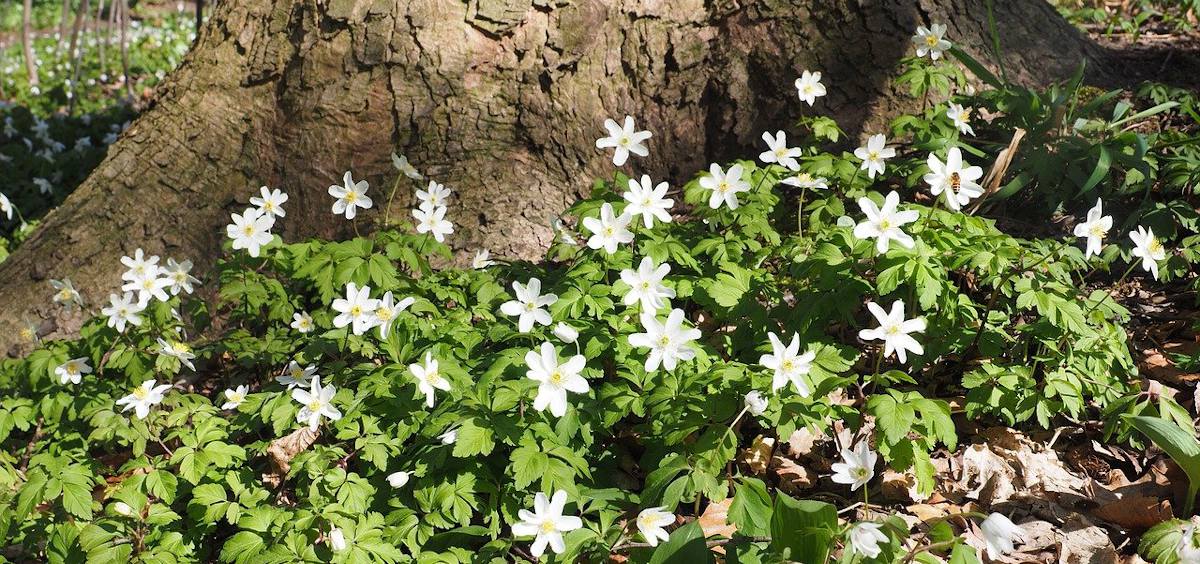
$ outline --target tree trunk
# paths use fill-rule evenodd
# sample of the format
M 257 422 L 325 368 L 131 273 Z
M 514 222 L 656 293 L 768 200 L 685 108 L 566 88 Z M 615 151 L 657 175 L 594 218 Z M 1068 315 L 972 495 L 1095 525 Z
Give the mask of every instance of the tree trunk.
M 346 235 L 351 224 L 333 218 L 326 189 L 349 170 L 369 180 L 374 201 L 382 203 L 395 176 L 388 157 L 393 150 L 406 155 L 422 172 L 456 190 L 449 214 L 457 229 L 451 241 L 465 251 L 486 247 L 503 256 L 537 257 L 551 239 L 549 220 L 590 187 L 592 178 L 611 175 L 610 156 L 594 149 L 605 118 L 631 115 L 652 133 L 649 158 L 635 159 L 624 169 L 680 184 L 710 162 L 757 153 L 763 129 L 787 129 L 802 113 L 831 115 L 852 135 L 880 128 L 884 117 L 911 107 L 911 100 L 894 95 L 890 80 L 898 60 L 912 51 L 909 38 L 918 24 L 948 23 L 948 38 L 983 60 L 989 40 L 985 0 L 834 0 L 749 2 L 689 0 L 245 0 L 216 3 L 187 59 L 162 86 L 154 104 L 130 127 L 87 181 L 0 268 L 0 344 L 8 345 L 20 320 L 51 319 L 42 332 L 69 333 L 79 324 L 52 307 L 48 279 L 70 277 L 91 303 L 99 303 L 119 285 L 120 256 L 142 246 L 147 252 L 197 261 L 201 271 L 218 256 L 229 212 L 239 212 L 262 184 L 288 191 L 287 217 L 278 224 L 285 240 Z M 1007 69 L 1020 80 L 1043 82 L 1068 76 L 1084 60 L 1102 64 L 1104 55 L 1042 0 L 995 1 Z M 805 69 L 823 71 L 830 93 L 811 109 L 799 102 L 792 82 Z M 394 207 L 406 216 L 412 201 L 410 184 L 402 183 Z M 379 220 L 379 206 L 359 222 Z
M 30 86 L 37 86 L 39 83 L 38 69 L 33 47 L 33 40 L 31 24 L 32 0 L 24 0 L 22 14 L 22 31 L 21 35 L 24 61 Z

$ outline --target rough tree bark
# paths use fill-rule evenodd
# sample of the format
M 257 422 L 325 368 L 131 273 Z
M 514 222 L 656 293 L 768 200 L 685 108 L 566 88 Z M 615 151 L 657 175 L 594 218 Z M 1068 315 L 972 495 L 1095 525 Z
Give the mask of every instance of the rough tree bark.
M 985 0 L 760 0 L 241 0 L 217 4 L 184 63 L 162 86 L 155 103 L 127 131 L 88 180 L 0 268 L 0 346 L 8 350 L 19 323 L 43 320 L 42 333 L 70 333 L 79 323 L 51 306 L 49 278 L 70 277 L 91 303 L 99 303 L 119 285 L 119 256 L 141 246 L 152 253 L 197 261 L 201 271 L 219 254 L 224 223 L 264 184 L 289 192 L 288 215 L 280 224 L 283 239 L 343 235 L 351 226 L 332 217 L 326 189 L 348 169 L 372 182 L 371 194 L 380 202 L 394 176 L 388 155 L 394 150 L 406 154 L 421 171 L 456 190 L 449 216 L 458 227 L 452 242 L 465 249 L 486 247 L 503 256 L 537 256 L 550 240 L 549 219 L 590 188 L 591 178 L 612 173 L 609 157 L 593 148 L 605 118 L 630 114 L 653 133 L 650 158 L 633 160 L 627 169 L 680 183 L 710 162 L 753 153 L 763 129 L 787 128 L 803 111 L 832 115 L 853 135 L 906 107 L 889 82 L 897 61 L 911 51 L 909 38 L 916 26 L 945 21 L 950 39 L 983 59 L 988 39 Z M 1086 58 L 1094 73 L 1104 73 L 1105 54 L 1058 16 L 1044 0 L 995 1 L 1007 66 L 1020 80 L 1042 82 L 1067 76 Z M 804 68 L 823 71 L 830 92 L 812 111 L 798 102 L 792 83 Z M 396 208 L 410 206 L 411 190 L 401 189 Z M 379 208 L 359 221 L 378 219 Z

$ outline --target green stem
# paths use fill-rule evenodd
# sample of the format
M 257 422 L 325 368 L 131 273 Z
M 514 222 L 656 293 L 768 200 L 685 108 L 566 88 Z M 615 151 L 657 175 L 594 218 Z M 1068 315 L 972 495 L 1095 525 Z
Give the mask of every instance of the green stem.
M 390 212 L 392 205 L 393 199 L 400 183 L 401 178 L 405 175 L 401 172 L 397 176 L 390 191 L 385 210 L 384 224 L 384 228 L 387 228 L 390 224 Z
M 798 216 L 798 234 L 800 238 L 803 238 L 804 231 L 803 226 L 803 214 L 807 185 L 801 188 L 802 189 L 799 201 Z

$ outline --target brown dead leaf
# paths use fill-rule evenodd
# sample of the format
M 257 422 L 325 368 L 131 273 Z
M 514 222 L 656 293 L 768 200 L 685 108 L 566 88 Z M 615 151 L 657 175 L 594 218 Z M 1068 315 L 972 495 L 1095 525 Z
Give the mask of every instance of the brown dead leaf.
M 1118 556 L 1115 548 L 1107 532 L 1102 528 L 1093 524 L 1081 515 L 1073 514 L 1067 520 L 1063 527 L 1062 536 L 1059 547 L 1059 564 L 1118 564 Z
M 697 520 L 700 525 L 705 537 L 718 536 L 731 539 L 738 527 L 728 522 L 728 511 L 733 499 L 727 498 L 721 502 L 711 502 Z M 725 554 L 722 546 L 713 547 L 714 552 Z
M 1094 510 L 1092 514 L 1097 518 L 1120 526 L 1124 528 L 1136 530 L 1144 530 L 1174 517 L 1170 500 L 1162 499 L 1156 497 L 1136 495 L 1123 498 L 1103 505 Z
M 812 488 L 817 479 L 817 475 L 806 467 L 795 462 L 790 459 L 778 455 L 773 458 L 772 469 L 779 479 L 779 488 L 786 493 L 793 494 Z
M 273 441 L 266 451 L 271 467 L 271 471 L 263 475 L 263 482 L 273 487 L 279 485 L 290 468 L 290 461 L 299 453 L 313 445 L 320 434 L 316 431 L 312 430 L 308 427 L 301 427 L 288 435 Z
M 748 467 L 753 474 L 760 475 L 766 471 L 775 443 L 775 438 L 765 437 L 761 436 L 756 437 L 750 446 L 742 450 L 738 461 Z

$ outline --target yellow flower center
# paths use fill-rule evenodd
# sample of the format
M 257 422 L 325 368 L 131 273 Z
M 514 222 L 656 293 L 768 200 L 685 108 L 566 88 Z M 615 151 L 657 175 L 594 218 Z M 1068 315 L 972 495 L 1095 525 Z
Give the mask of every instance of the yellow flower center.
M 60 301 L 66 301 L 71 299 L 71 293 L 68 289 L 63 289 L 56 295 Z
M 874 161 L 879 159 L 879 152 L 875 151 L 869 151 L 868 158 L 869 161 Z
M 361 316 L 363 312 L 361 306 L 355 305 L 350 308 L 349 314 L 353 317 L 357 317 Z
M 537 307 L 535 303 L 531 302 L 527 302 L 526 301 L 525 306 L 526 311 L 530 311 L 531 312 L 537 309 Z
M 1164 251 L 1164 248 L 1160 241 L 1156 238 L 1152 238 L 1148 244 L 1148 249 L 1152 254 L 1156 254 Z
M 615 232 L 614 228 L 610 227 L 606 227 L 602 230 L 603 234 L 607 237 L 611 237 L 613 236 Z
M 239 403 L 243 402 L 245 398 L 245 394 L 239 392 L 235 392 L 229 396 L 229 400 L 235 403 Z
M 793 360 L 789 359 L 781 362 L 781 369 L 786 372 L 792 371 L 795 365 Z
M 138 387 L 133 390 L 132 395 L 139 400 L 145 400 L 148 396 L 149 393 L 147 389 L 143 387 Z
M 178 343 L 172 343 L 171 348 L 172 351 L 177 354 L 185 354 L 190 353 L 190 347 L 186 344 L 176 342 Z
M 264 210 L 269 212 L 274 210 L 274 204 L 270 201 L 264 201 L 263 208 Z
M 80 371 L 78 364 L 73 361 L 67 363 L 65 370 L 69 373 L 75 373 Z
M 316 412 L 320 411 L 323 406 L 323 402 L 318 399 L 313 399 L 307 404 L 307 408 L 308 408 L 310 412 Z
M 925 43 L 930 47 L 936 46 L 939 40 L 936 36 L 932 35 L 928 35 L 925 39 Z
M 390 308 L 380 306 L 376 309 L 375 314 L 379 319 L 384 321 L 392 319 L 393 313 Z
M 1091 237 L 1100 238 L 1105 238 L 1107 231 L 1103 227 L 1098 224 L 1093 224 L 1090 228 L 1088 232 Z
M 658 339 L 659 346 L 665 347 L 669 345 L 670 343 L 670 339 L 668 336 L 664 335 Z
M 631 139 L 627 137 L 623 136 L 618 140 L 618 144 L 622 146 L 627 146 L 631 143 Z
M 20 336 L 22 340 L 27 341 L 32 341 L 34 338 L 34 333 L 32 329 L 28 328 L 24 328 L 20 330 Z
M 358 199 L 358 194 L 353 190 L 347 192 L 345 196 L 345 200 L 349 203 L 355 203 Z
M 440 380 L 440 376 L 437 370 L 431 370 L 426 372 L 425 377 L 426 382 L 430 384 L 436 384 Z
M 555 370 L 550 374 L 549 379 L 550 383 L 557 385 L 561 385 L 564 379 L 563 374 L 559 370 Z
M 717 190 L 721 193 L 726 193 L 729 191 L 730 187 L 728 183 L 724 181 L 719 183 Z
M 253 225 L 246 225 L 243 229 L 243 231 L 244 235 L 249 236 L 253 235 L 254 231 L 254 229 Z
M 885 333 L 890 336 L 894 336 L 901 333 L 899 324 L 892 324 L 885 327 Z
M 892 225 L 889 219 L 884 218 L 879 220 L 878 226 L 880 230 L 886 230 L 891 229 Z
M 547 520 L 542 522 L 540 526 L 540 530 L 544 533 L 551 533 L 556 531 L 556 526 L 553 521 Z

